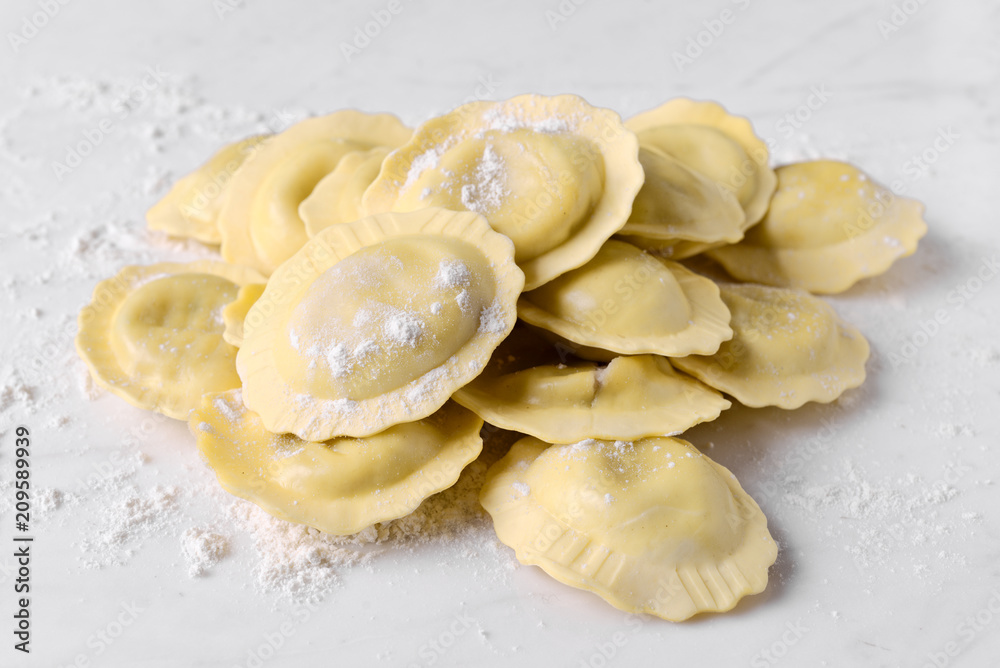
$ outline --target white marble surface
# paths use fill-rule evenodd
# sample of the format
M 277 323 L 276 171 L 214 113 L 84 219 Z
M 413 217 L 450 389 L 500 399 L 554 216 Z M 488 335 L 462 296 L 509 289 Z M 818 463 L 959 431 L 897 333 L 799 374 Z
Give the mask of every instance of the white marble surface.
M 867 385 L 838 404 L 795 411 L 735 409 L 689 436 L 734 472 L 766 511 L 783 550 L 767 591 L 726 614 L 678 624 L 624 616 L 595 597 L 555 584 L 534 568 L 510 569 L 510 553 L 486 550 L 477 558 L 438 544 L 378 559 L 371 570 L 347 569 L 339 587 L 282 641 L 265 666 L 372 665 L 519 666 L 688 665 L 725 666 L 991 666 L 1000 661 L 1000 526 L 997 516 L 1000 420 L 1000 280 L 976 281 L 1000 252 L 1000 167 L 1000 9 L 995 2 L 770 2 L 751 0 L 700 3 L 563 1 L 566 20 L 554 20 L 560 2 L 400 2 L 398 15 L 348 63 L 340 46 L 389 2 L 215 0 L 162 2 L 6 0 L 0 8 L 0 25 L 7 36 L 0 60 L 0 241 L 2 378 L 8 389 L 0 399 L 0 473 L 6 502 L 11 500 L 13 424 L 34 429 L 33 475 L 37 485 L 84 496 L 36 526 L 32 655 L 12 650 L 13 578 L 0 573 L 0 666 L 65 666 L 81 655 L 96 666 L 244 666 L 292 611 L 248 586 L 252 560 L 239 550 L 203 578 L 189 579 L 174 533 L 152 536 L 125 566 L 87 569 L 79 545 L 102 514 L 81 488 L 81 475 L 113 457 L 142 414 L 110 396 L 89 402 L 77 392 L 67 340 L 71 319 L 104 269 L 88 272 L 86 259 L 108 257 L 99 235 L 75 241 L 106 219 L 142 242 L 113 249 L 129 262 L 191 254 L 142 233 L 142 211 L 155 199 L 154 177 L 189 167 L 223 139 L 212 131 L 157 137 L 154 130 L 169 110 L 140 103 L 73 172 L 57 180 L 51 164 L 108 112 L 86 104 L 88 89 L 140 82 L 150 67 L 216 109 L 276 113 L 349 107 L 394 111 L 413 124 L 477 94 L 499 99 L 524 92 L 572 92 L 628 115 L 677 95 L 714 99 L 753 119 L 761 135 L 774 139 L 776 161 L 815 156 L 844 157 L 927 204 L 930 232 L 916 255 L 832 301 L 868 335 L 876 355 Z M 140 446 L 147 457 L 140 484 L 177 484 L 206 476 L 182 424 L 158 422 Z M 142 609 L 109 645 L 94 638 L 132 604 Z M 0 563 L 10 568 L 12 514 L 7 502 L 0 517 Z M 442 653 L 426 651 L 457 619 L 461 631 Z M 948 319 L 931 337 L 917 334 L 939 309 Z M 707 44 L 691 63 L 676 64 L 691 39 Z M 210 519 L 216 505 L 191 501 Z M 167 86 L 152 96 L 163 106 Z M 926 169 L 913 160 L 926 152 Z

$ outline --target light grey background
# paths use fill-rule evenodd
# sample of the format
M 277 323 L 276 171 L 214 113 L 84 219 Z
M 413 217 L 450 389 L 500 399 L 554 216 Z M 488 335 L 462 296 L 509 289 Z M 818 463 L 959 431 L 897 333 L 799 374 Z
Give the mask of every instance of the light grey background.
M 1000 527 L 998 519 L 998 280 L 975 280 L 999 251 L 1000 9 L 990 0 L 951 2 L 629 2 L 400 0 L 398 14 L 350 58 L 344 49 L 390 2 L 175 1 L 169 2 L 6 0 L 0 10 L 0 245 L 2 378 L 10 389 L 0 399 L 0 429 L 23 422 L 35 427 L 34 475 L 38 485 L 80 492 L 80 473 L 111 457 L 142 415 L 111 396 L 88 402 L 67 379 L 72 318 L 96 282 L 83 264 L 105 251 L 69 245 L 102 217 L 125 230 L 141 230 L 143 210 L 154 201 L 164 175 L 184 173 L 224 139 L 204 112 L 205 133 L 157 135 L 172 111 L 162 89 L 115 126 L 95 152 L 60 181 L 52 164 L 108 111 L 84 102 L 107 86 L 139 85 L 149 71 L 201 98 L 203 106 L 236 116 L 320 113 L 345 107 L 394 112 L 414 124 L 476 95 L 499 99 L 526 92 L 575 93 L 627 116 L 677 95 L 716 100 L 753 120 L 760 135 L 773 140 L 775 163 L 818 156 L 848 159 L 896 190 L 925 201 L 930 231 L 917 254 L 832 302 L 872 340 L 869 382 L 847 401 L 795 411 L 735 409 L 689 437 L 735 473 L 763 507 L 783 548 L 769 591 L 741 604 L 736 612 L 677 625 L 645 618 L 637 622 L 592 596 L 556 584 L 531 567 L 510 571 L 510 553 L 470 558 L 441 544 L 379 560 L 372 570 L 347 570 L 339 586 L 263 666 L 404 665 L 425 661 L 419 650 L 465 614 L 476 623 L 434 660 L 434 665 L 988 666 L 1000 655 Z M 10 649 L 11 577 L 1 576 L 0 665 L 65 666 L 81 653 L 100 666 L 242 666 L 290 614 L 288 607 L 253 592 L 248 560 L 236 554 L 202 579 L 188 579 L 175 534 L 154 535 L 125 567 L 85 568 L 79 544 L 103 510 L 85 499 L 37 527 L 33 653 L 27 659 Z M 205 474 L 181 423 L 156 424 L 141 448 L 149 458 L 142 484 L 177 484 Z M 144 611 L 97 654 L 92 638 L 133 602 Z M 178 257 L 189 251 L 163 246 L 124 248 L 120 264 Z M 11 431 L 0 445 L 0 481 L 12 478 Z M 0 553 L 8 553 L 12 517 L 2 505 Z M 24 367 L 41 356 L 42 373 L 31 376 Z M 943 309 L 945 325 L 926 325 Z

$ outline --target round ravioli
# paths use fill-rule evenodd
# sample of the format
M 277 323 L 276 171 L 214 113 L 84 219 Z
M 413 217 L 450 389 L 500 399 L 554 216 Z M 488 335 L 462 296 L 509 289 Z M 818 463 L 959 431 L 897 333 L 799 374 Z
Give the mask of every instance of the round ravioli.
M 325 116 L 307 119 L 272 137 L 248 160 L 234 177 L 227 191 L 218 219 L 222 255 L 227 261 L 254 268 L 267 276 L 300 248 L 308 239 L 304 223 L 299 214 L 299 207 L 322 179 L 336 169 L 342 159 L 353 152 L 366 152 L 378 146 L 393 148 L 408 140 L 412 131 L 391 114 L 369 114 L 352 110 L 343 110 Z
M 528 436 L 515 444 L 506 456 L 489 469 L 480 497 L 500 540 L 514 549 L 519 562 L 538 566 L 560 582 L 596 593 L 617 608 L 632 613 L 648 613 L 672 621 L 681 621 L 701 612 L 730 611 L 743 596 L 763 592 L 778 551 L 762 512 L 731 473 L 682 440 L 664 437 L 642 439 L 634 442 L 589 440 L 570 445 L 551 445 Z
M 622 125 L 619 115 L 609 110 L 592 107 L 577 96 L 522 95 L 503 102 L 471 102 L 418 128 L 409 143 L 389 155 L 363 199 L 366 212 L 409 211 L 431 206 L 481 213 L 495 230 L 514 240 L 517 263 L 525 273 L 527 289 L 532 289 L 590 260 L 604 241 L 623 226 L 644 178 L 635 136 Z
M 146 213 L 149 229 L 162 231 L 174 236 L 187 237 L 209 244 L 220 244 L 221 238 L 217 222 L 225 192 L 230 182 L 244 162 L 267 139 L 267 135 L 259 135 L 229 144 L 218 151 L 202 166 L 178 180 L 167 194 Z
M 710 280 L 694 273 L 677 263 L 654 256 L 622 241 L 609 240 L 589 263 L 523 295 L 518 304 L 519 316 L 524 320 L 576 343 L 622 354 L 653 353 L 668 356 L 715 353 L 721 343 L 733 336 L 729 325 L 729 312 L 720 298 L 718 287 Z
M 672 360 L 674 365 L 709 385 L 734 397 L 744 405 L 753 407 L 776 406 L 787 409 L 797 408 L 810 401 L 825 403 L 832 401 L 848 389 L 859 386 L 865 380 L 865 364 L 869 354 L 869 344 L 859 331 L 841 320 L 830 305 L 818 298 L 800 291 L 749 284 L 720 286 L 722 297 L 731 312 L 734 337 L 711 356 L 691 356 Z
M 248 408 L 259 414 L 268 431 L 293 433 L 306 440 L 321 441 L 337 436 L 368 436 L 398 423 L 422 419 L 442 406 L 452 393 L 481 372 L 495 348 L 511 330 L 516 319 L 516 301 L 523 285 L 523 274 L 513 261 L 513 245 L 477 214 L 435 208 L 403 214 L 381 214 L 324 229 L 272 275 L 264 291 L 245 317 L 243 343 L 236 359 Z
M 735 194 L 719 186 L 712 180 L 686 167 L 677 159 L 653 147 L 640 147 L 639 158 L 645 173 L 645 182 L 635 200 L 629 220 L 619 233 L 622 238 L 644 248 L 650 248 L 666 258 L 681 259 L 700 252 L 709 246 L 734 243 L 742 239 L 746 216 Z
M 164 263 L 147 266 L 127 266 L 116 276 L 97 285 L 90 303 L 81 310 L 75 342 L 78 353 L 88 367 L 96 383 L 138 407 L 153 410 L 177 419 L 185 419 L 204 393 L 223 391 L 241 386 L 235 367 L 236 349 L 223 340 L 224 325 L 221 313 L 224 306 L 235 299 L 240 286 L 263 279 L 253 270 L 210 261 L 199 261 L 186 264 Z
M 483 373 L 452 396 L 455 401 L 472 410 L 489 423 L 502 428 L 530 435 L 552 443 L 572 443 L 588 438 L 619 440 L 680 433 L 698 423 L 714 419 L 731 404 L 718 393 L 695 379 L 675 372 L 666 358 L 653 355 L 617 356 L 606 365 L 561 356 L 562 351 L 525 326 L 518 326 L 497 350 Z
M 226 342 L 236 347 L 242 346 L 243 336 L 243 324 L 249 310 L 261 296 L 265 287 L 265 283 L 252 283 L 240 287 L 235 300 L 226 305 L 222 311 L 224 326 L 223 337 Z
M 920 202 L 895 195 L 852 165 L 839 161 L 819 160 L 792 164 L 777 168 L 778 186 L 766 216 L 739 244 L 715 249 L 710 253 L 733 277 L 774 286 L 800 288 L 816 293 L 830 294 L 842 292 L 863 278 L 882 274 L 898 259 L 912 254 L 928 229 L 922 216 L 924 208 Z
M 464 467 L 476 458 L 484 446 L 479 434 L 483 421 L 452 402 L 420 421 L 398 425 L 367 438 L 340 438 L 318 443 L 269 432 L 257 415 L 245 409 L 239 389 L 224 393 L 206 395 L 192 415 L 189 423 L 201 455 L 215 473 L 222 487 L 233 495 L 249 500 L 280 519 L 307 525 L 338 536 L 356 533 L 374 524 L 400 518 L 414 511 L 425 498 L 454 485 Z
M 745 118 L 729 114 L 720 104 L 677 97 L 656 108 L 636 115 L 626 121 L 626 126 L 637 134 L 641 147 L 657 150 L 675 158 L 687 167 L 714 181 L 719 189 L 733 192 L 745 212 L 744 231 L 762 219 L 767 209 L 769 201 L 776 185 L 776 175 L 769 165 L 769 152 L 766 143 L 756 135 L 750 122 Z
M 321 230 L 334 224 L 351 222 L 362 217 L 362 197 L 364 193 L 377 176 L 384 160 L 390 151 L 385 147 L 377 147 L 365 152 L 356 152 L 348 154 L 338 163 L 336 168 L 321 180 L 306 199 L 299 205 L 299 214 L 304 222 L 308 236 L 313 237 Z

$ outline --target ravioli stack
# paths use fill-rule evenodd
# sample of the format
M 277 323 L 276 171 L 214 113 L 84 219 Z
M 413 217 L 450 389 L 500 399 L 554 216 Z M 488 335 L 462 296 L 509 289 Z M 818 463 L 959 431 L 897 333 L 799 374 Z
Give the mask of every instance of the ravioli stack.
M 778 551 L 761 510 L 730 472 L 676 436 L 699 423 L 716 419 L 735 399 L 745 405 L 795 408 L 809 401 L 829 402 L 863 382 L 869 349 L 864 337 L 812 293 L 837 293 L 912 253 L 925 230 L 920 203 L 897 197 L 848 164 L 823 160 L 770 168 L 768 150 L 747 121 L 710 102 L 677 99 L 627 120 L 574 96 L 523 95 L 503 102 L 472 102 L 411 130 L 391 115 L 344 111 L 304 121 L 275 136 L 253 137 L 228 145 L 177 184 L 148 214 L 150 228 L 220 246 L 220 261 L 130 267 L 99 285 L 80 317 L 76 347 L 98 383 L 137 406 L 189 421 L 200 452 L 225 489 L 283 519 L 346 535 L 409 514 L 426 498 L 454 484 L 464 467 L 480 455 L 484 423 L 524 435 L 490 470 L 480 496 L 502 542 L 561 582 L 595 592 L 616 607 L 677 621 L 705 611 L 728 611 L 744 596 L 762 591 Z M 715 282 L 681 262 L 696 256 L 716 262 L 739 282 Z

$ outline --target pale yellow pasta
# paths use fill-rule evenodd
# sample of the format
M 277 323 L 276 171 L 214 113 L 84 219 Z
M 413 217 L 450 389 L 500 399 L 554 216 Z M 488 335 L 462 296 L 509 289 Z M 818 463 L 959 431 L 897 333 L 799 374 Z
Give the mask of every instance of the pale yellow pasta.
M 78 353 L 88 367 L 95 382 L 138 407 L 156 411 L 173 418 L 185 419 L 204 393 L 222 391 L 241 386 L 235 367 L 236 349 L 223 340 L 224 325 L 221 314 L 223 307 L 234 299 L 240 286 L 263 279 L 253 270 L 210 261 L 199 261 L 186 264 L 170 263 L 126 267 L 116 276 L 97 285 L 91 302 L 81 310 L 75 342 Z
M 377 178 L 365 194 L 363 202 L 366 212 L 409 211 L 431 206 L 481 213 L 495 230 L 513 239 L 517 262 L 524 272 L 528 290 L 590 260 L 604 241 L 624 225 L 643 178 L 635 136 L 623 126 L 617 113 L 593 107 L 577 96 L 524 95 L 502 102 L 473 102 L 427 122 L 415 131 L 412 140 L 387 157 Z
M 475 415 L 451 403 L 423 420 L 398 425 L 368 438 L 338 438 L 321 443 L 307 442 L 290 435 L 277 435 L 266 430 L 259 417 L 245 408 L 239 389 L 224 393 L 205 395 L 189 422 L 201 454 L 227 492 L 251 501 L 278 518 L 310 526 L 327 533 L 343 535 L 356 533 L 374 524 L 400 518 L 414 511 L 424 499 L 454 484 L 464 467 L 478 456 L 483 444 L 479 434 L 482 423 Z
M 249 310 L 262 294 L 265 287 L 265 283 L 252 283 L 240 287 L 235 300 L 226 305 L 222 311 L 224 326 L 223 337 L 226 342 L 238 348 L 242 344 L 243 336 L 243 324 Z
M 638 135 L 640 146 L 655 149 L 674 157 L 687 167 L 700 173 L 715 182 L 721 188 L 735 194 L 745 212 L 744 230 L 757 223 L 763 217 L 776 184 L 776 177 L 769 165 L 769 151 L 766 143 L 754 133 L 752 125 L 747 119 L 730 114 L 718 103 L 680 98 L 675 98 L 654 109 L 635 115 L 626 121 L 626 126 Z
M 553 445 L 528 437 L 515 444 L 507 455 L 489 470 L 480 496 L 501 541 L 514 549 L 519 562 L 538 566 L 560 582 L 595 593 L 625 612 L 650 614 L 679 622 L 699 613 L 731 610 L 742 597 L 763 591 L 778 551 L 762 512 L 731 473 L 682 440 L 664 437 L 643 439 L 634 442 L 589 440 L 570 445 Z
M 924 208 L 920 202 L 893 194 L 852 165 L 838 161 L 820 160 L 786 165 L 777 169 L 778 185 L 766 217 L 739 244 L 718 248 L 709 253 L 735 278 L 769 285 L 804 289 L 816 293 L 832 294 L 844 291 L 861 279 L 884 273 L 898 259 L 911 255 L 928 229 L 922 217 Z
M 719 296 L 718 289 L 713 282 L 690 271 L 677 263 L 653 256 L 625 242 L 610 239 L 589 263 L 523 295 L 518 304 L 518 315 L 528 323 L 551 331 L 573 342 L 623 354 L 653 353 L 668 356 L 714 353 L 722 342 L 732 337 L 732 332 L 728 325 L 729 313 Z
M 325 116 L 307 119 L 272 137 L 243 164 L 227 190 L 218 219 L 222 255 L 229 262 L 253 268 L 268 276 L 308 240 L 304 223 L 299 214 L 299 207 L 321 180 L 334 170 L 342 159 L 354 152 L 366 152 L 378 146 L 393 148 L 405 142 L 412 133 L 396 117 L 388 114 L 369 114 L 352 110 L 343 110 Z
M 189 237 L 208 244 L 218 244 L 222 241 L 217 222 L 225 191 L 234 176 L 248 157 L 254 153 L 267 138 L 264 134 L 228 144 L 219 150 L 202 166 L 178 180 L 167 194 L 147 212 L 146 217 L 150 229 L 162 231 L 174 236 Z
M 268 431 L 293 433 L 306 440 L 323 441 L 335 436 L 367 436 L 402 422 L 418 420 L 440 408 L 452 393 L 481 372 L 494 349 L 512 329 L 524 276 L 514 263 L 512 242 L 493 231 L 479 214 L 425 208 L 418 212 L 377 215 L 324 229 L 274 274 L 244 320 L 244 337 L 236 360 L 248 408 L 259 414 Z
M 694 355 L 673 360 L 674 365 L 711 386 L 733 396 L 743 404 L 751 407 L 770 406 L 792 409 L 811 401 L 824 403 L 832 401 L 848 389 L 859 386 L 865 380 L 865 364 L 869 354 L 869 345 L 859 331 L 841 320 L 829 305 L 820 299 L 800 291 L 749 284 L 724 284 L 720 286 L 722 297 L 731 312 L 734 337 L 711 356 Z
M 710 246 L 736 242 L 743 238 L 746 216 L 735 194 L 688 167 L 675 158 L 653 147 L 640 147 L 639 157 L 645 171 L 645 183 L 636 198 L 629 220 L 619 232 L 620 237 L 638 246 L 652 250 L 666 258 L 681 259 L 697 253 Z
M 489 423 L 507 429 L 531 435 L 551 443 L 572 443 L 586 438 L 631 439 L 648 436 L 677 434 L 698 423 L 714 419 L 731 404 L 720 395 L 693 378 L 675 372 L 666 358 L 653 355 L 618 356 L 605 365 L 566 356 L 567 349 L 557 348 L 526 326 L 519 326 L 497 350 L 485 371 L 453 395 L 454 400 L 472 410 Z
M 349 153 L 338 163 L 336 168 L 321 180 L 310 194 L 299 206 L 299 213 L 304 223 L 308 236 L 315 236 L 321 230 L 334 224 L 351 222 L 362 217 L 362 196 L 378 174 L 382 163 L 390 151 L 387 147 L 376 147 L 369 151 Z

